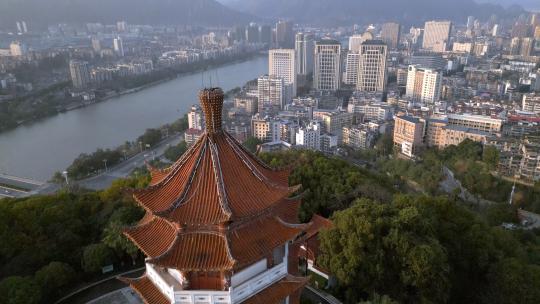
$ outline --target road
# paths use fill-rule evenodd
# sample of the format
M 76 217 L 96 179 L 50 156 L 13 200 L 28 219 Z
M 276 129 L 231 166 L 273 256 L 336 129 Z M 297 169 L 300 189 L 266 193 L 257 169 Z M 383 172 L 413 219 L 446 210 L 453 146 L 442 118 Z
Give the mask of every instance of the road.
M 85 188 L 92 190 L 102 190 L 108 188 L 114 180 L 127 177 L 134 169 L 143 165 L 147 161 L 160 158 L 168 147 L 176 145 L 182 140 L 183 140 L 184 134 L 179 134 L 173 135 L 163 141 L 153 148 L 145 150 L 137 154 L 125 161 L 112 167 L 107 171 L 93 177 L 75 182 Z

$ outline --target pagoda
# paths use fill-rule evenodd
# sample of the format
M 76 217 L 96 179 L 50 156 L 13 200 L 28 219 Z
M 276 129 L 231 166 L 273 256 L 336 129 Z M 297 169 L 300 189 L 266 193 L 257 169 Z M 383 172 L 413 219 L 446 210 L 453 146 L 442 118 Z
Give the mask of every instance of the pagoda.
M 293 197 L 300 187 L 288 187 L 289 170 L 275 170 L 267 166 L 248 151 L 222 128 L 223 91 L 219 87 L 200 90 L 199 97 L 206 121 L 206 129 L 199 139 L 176 163 L 165 169 L 150 168 L 151 182 L 147 188 L 133 191 L 134 200 L 147 211 L 138 224 L 125 230 L 124 234 L 139 247 L 146 256 L 146 273 L 140 278 L 120 278 L 135 290 L 146 303 L 155 304 L 173 303 L 178 304 L 280 303 L 298 303 L 300 292 L 308 279 L 294 276 L 298 269 L 299 238 L 310 225 L 298 223 L 299 196 Z

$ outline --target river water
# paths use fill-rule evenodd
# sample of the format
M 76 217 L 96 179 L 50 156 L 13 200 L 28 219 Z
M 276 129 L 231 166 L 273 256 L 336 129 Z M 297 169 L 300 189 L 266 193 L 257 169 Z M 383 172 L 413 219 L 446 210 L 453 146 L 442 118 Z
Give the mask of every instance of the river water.
M 132 94 L 122 96 L 89 106 L 57 115 L 28 125 L 24 125 L 8 132 L 0 133 L 0 173 L 46 181 L 57 171 L 63 171 L 79 154 L 92 152 L 99 148 L 113 148 L 128 140 L 134 140 L 148 128 L 154 128 L 174 121 L 188 112 L 192 104 L 198 103 L 197 96 L 198 90 L 205 85 L 220 86 L 226 91 L 266 73 L 268 68 L 268 59 L 264 56 L 251 59 L 243 62 L 231 64 L 203 72 L 186 75 Z

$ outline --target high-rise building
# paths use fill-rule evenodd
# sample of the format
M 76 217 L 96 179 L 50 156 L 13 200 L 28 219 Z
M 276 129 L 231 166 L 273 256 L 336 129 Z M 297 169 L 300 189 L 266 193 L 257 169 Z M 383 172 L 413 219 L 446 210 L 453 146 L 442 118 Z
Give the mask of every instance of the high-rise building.
M 423 44 L 422 48 L 426 49 L 439 52 L 443 52 L 445 51 L 450 38 L 450 35 L 452 27 L 452 23 L 449 21 L 429 21 L 425 23 Z
M 259 37 L 259 29 L 258 25 L 254 23 L 250 23 L 246 28 L 245 33 L 246 37 L 245 40 L 249 43 L 256 43 L 260 42 Z
M 259 41 L 269 46 L 272 44 L 272 28 L 268 25 L 261 25 L 259 28 Z
M 126 21 L 118 21 L 117 24 L 117 31 L 120 32 L 126 32 L 128 27 Z
M 352 35 L 354 36 L 349 37 L 349 46 L 348 44 L 349 51 L 356 52 L 360 52 L 360 47 L 363 42 L 374 39 L 374 37 L 372 33 L 368 31 L 362 34 Z
M 23 33 L 27 33 L 28 31 L 27 25 L 25 21 L 23 21 L 21 22 L 22 28 Z
M 528 112 L 540 114 L 540 95 L 538 94 L 526 94 L 523 96 L 522 105 L 522 110 Z
M 278 111 L 282 109 L 285 103 L 284 81 L 283 78 L 272 76 L 265 75 L 258 78 L 258 99 L 259 113 L 262 113 L 266 111 Z
M 433 105 L 434 103 L 439 101 L 441 92 L 442 82 L 442 77 L 441 73 L 435 70 L 423 68 L 419 66 L 411 65 L 408 69 L 408 74 L 406 92 L 407 97 L 415 101 Z
M 88 66 L 88 62 L 75 60 L 70 60 L 69 66 L 71 78 L 74 88 L 78 89 L 82 89 L 87 87 L 91 83 L 91 78 L 90 71 Z
M 294 276 L 298 273 L 298 254 L 302 240 L 297 240 L 312 224 L 300 224 L 297 218 L 301 199 L 288 197 L 299 187 L 288 187 L 288 171 L 268 169 L 256 157 L 246 152 L 234 138 L 222 128 L 222 118 L 223 92 L 219 89 L 206 89 L 199 94 L 208 125 L 201 137 L 170 170 L 160 170 L 150 167 L 151 187 L 134 191 L 134 200 L 147 211 L 143 221 L 124 230 L 124 234 L 147 255 L 145 262 L 146 273 L 139 278 L 121 278 L 139 294 L 145 303 L 214 303 L 298 303 L 301 290 L 309 279 Z
M 473 16 L 468 16 L 467 21 L 467 30 L 472 30 L 474 29 L 475 17 Z
M 372 40 L 363 42 L 360 48 L 359 68 L 358 73 L 357 90 L 371 92 L 384 92 L 386 88 L 387 74 L 387 45 L 383 42 L 379 40 Z
M 28 50 L 27 46 L 23 43 L 19 41 L 15 41 L 10 44 L 10 52 L 11 56 L 25 56 L 28 51 Z
M 345 73 L 344 80 L 343 82 L 348 85 L 356 85 L 358 80 L 358 74 L 359 64 L 360 54 L 356 52 L 353 52 L 349 51 L 346 58 L 345 65 Z
M 101 50 L 101 42 L 99 38 L 95 36 L 93 36 L 91 41 L 92 47 L 94 51 L 95 52 L 99 53 Z
M 125 55 L 124 52 L 123 42 L 121 38 L 119 37 L 118 37 L 113 40 L 113 46 L 114 50 L 117 55 L 118 56 L 122 57 Z
M 278 48 L 293 48 L 294 46 L 294 39 L 295 39 L 293 31 L 293 23 L 290 21 L 279 21 L 276 25 L 276 44 Z
M 400 24 L 391 22 L 392 23 L 385 23 L 382 25 L 381 38 L 388 46 L 388 47 L 392 49 L 396 49 L 399 46 L 401 28 Z
M 22 33 L 23 31 L 21 24 L 18 20 L 16 23 L 17 31 L 18 33 Z
M 269 51 L 269 76 L 279 77 L 283 79 L 284 83 L 285 94 L 284 98 L 286 103 L 290 102 L 292 98 L 296 97 L 297 89 L 296 53 L 294 49 L 273 49 Z
M 531 38 L 532 37 L 521 38 L 520 51 L 520 55 L 523 56 L 530 56 L 532 53 L 534 46 L 535 39 Z
M 193 105 L 190 112 L 188 112 L 188 126 L 190 129 L 203 130 L 205 126 L 203 115 L 202 111 L 199 105 Z
M 300 75 L 307 75 L 313 73 L 314 63 L 314 58 L 315 42 L 312 34 L 306 33 L 297 33 L 295 39 L 296 62 L 297 64 L 297 73 Z
M 317 42 L 315 46 L 314 61 L 314 88 L 318 90 L 323 90 L 334 91 L 340 89 L 341 75 L 341 45 L 338 41 L 329 39 L 324 39 Z
M 445 69 L 447 65 L 447 61 L 439 54 L 430 52 L 416 52 L 411 56 L 410 61 L 410 65 L 418 65 L 427 68 L 441 70 Z

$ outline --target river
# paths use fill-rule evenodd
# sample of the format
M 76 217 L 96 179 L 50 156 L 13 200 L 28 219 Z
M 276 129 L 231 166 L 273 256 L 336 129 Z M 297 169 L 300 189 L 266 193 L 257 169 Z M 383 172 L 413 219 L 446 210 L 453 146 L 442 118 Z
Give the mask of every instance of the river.
M 198 103 L 197 96 L 198 90 L 204 85 L 220 86 L 226 91 L 266 73 L 268 69 L 268 60 L 266 56 L 260 56 L 243 62 L 230 64 L 206 71 L 185 75 L 170 81 L 131 94 L 125 95 L 82 108 L 64 113 L 27 125 L 22 125 L 11 131 L 0 133 L 0 173 L 46 181 L 57 171 L 63 171 L 80 153 L 90 153 L 99 148 L 113 148 L 128 140 L 134 140 L 148 128 L 154 128 L 174 121 L 184 115 L 194 103 Z

